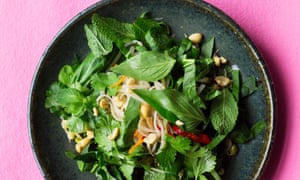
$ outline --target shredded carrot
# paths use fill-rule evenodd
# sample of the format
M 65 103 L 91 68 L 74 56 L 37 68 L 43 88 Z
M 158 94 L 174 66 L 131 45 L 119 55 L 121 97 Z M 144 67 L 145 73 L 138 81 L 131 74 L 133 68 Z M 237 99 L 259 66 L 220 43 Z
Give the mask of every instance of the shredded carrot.
M 110 85 L 110 88 L 114 88 L 118 86 L 123 82 L 126 80 L 126 76 L 122 75 L 121 75 L 118 81 Z
M 133 136 L 136 138 L 139 138 L 144 136 L 137 130 L 136 130 Z
M 144 137 L 140 132 L 136 130 L 134 134 L 134 137 L 137 137 L 138 139 L 136 143 L 132 146 L 131 147 L 128 152 L 130 154 L 134 152 L 134 150 L 144 142 Z

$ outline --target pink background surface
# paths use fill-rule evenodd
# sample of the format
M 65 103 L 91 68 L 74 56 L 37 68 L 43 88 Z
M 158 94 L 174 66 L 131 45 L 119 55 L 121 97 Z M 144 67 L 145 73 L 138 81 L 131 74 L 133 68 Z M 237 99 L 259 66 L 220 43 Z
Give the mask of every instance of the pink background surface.
M 18 0 L 0 0 L 0 7 L 0 93 L 0 179 L 9 180 L 27 179 L 36 180 L 43 179 L 36 163 L 30 146 L 27 121 L 27 105 L 30 86 L 34 71 L 45 48 L 54 36 L 68 21 L 82 10 L 93 4 L 97 0 L 53 0 L 49 1 L 33 0 L 22 1 Z M 298 104 L 300 99 L 299 69 L 300 65 L 300 0 L 294 0 L 286 1 L 282 0 L 206 0 L 226 12 L 230 16 L 241 26 L 254 42 L 264 57 L 272 76 L 278 100 L 278 130 L 269 162 L 261 179 L 287 180 L 285 179 L 295 180 L 300 178 L 300 144 L 300 116 Z

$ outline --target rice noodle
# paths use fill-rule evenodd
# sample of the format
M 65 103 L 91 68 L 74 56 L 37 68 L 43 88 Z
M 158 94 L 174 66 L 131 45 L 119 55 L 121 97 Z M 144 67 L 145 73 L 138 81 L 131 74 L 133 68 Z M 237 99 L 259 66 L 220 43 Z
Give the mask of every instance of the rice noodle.
M 133 98 L 137 100 L 142 103 L 146 103 L 145 101 L 135 94 L 132 90 L 135 89 L 143 89 L 154 90 L 152 89 L 160 90 L 165 89 L 169 82 L 165 80 L 160 81 L 156 81 L 152 83 L 145 81 L 136 80 L 131 78 L 126 77 L 126 78 L 119 88 L 116 96 L 110 96 L 102 92 L 97 99 L 98 104 L 102 99 L 106 99 L 109 105 L 109 109 L 112 116 L 115 120 L 120 121 L 124 120 L 124 113 L 127 107 L 130 98 Z M 155 134 L 158 140 L 151 144 L 145 143 L 149 154 L 153 155 L 158 153 L 163 147 L 165 143 L 164 139 L 167 128 L 164 124 L 164 119 L 159 115 L 157 111 L 153 110 L 153 112 L 150 119 L 143 119 L 141 116 L 136 130 L 146 138 L 149 134 Z M 122 98 L 122 102 L 118 101 Z

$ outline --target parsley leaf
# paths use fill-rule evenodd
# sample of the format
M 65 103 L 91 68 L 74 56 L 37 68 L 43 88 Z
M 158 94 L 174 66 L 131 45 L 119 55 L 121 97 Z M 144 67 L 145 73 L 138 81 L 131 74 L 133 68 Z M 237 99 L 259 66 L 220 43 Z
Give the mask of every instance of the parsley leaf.
M 173 136 L 166 136 L 166 140 L 170 145 L 173 148 L 178 152 L 182 154 L 186 154 L 187 152 L 188 151 L 192 149 L 191 143 L 192 141 L 188 138 L 181 136 L 171 137 Z
M 158 162 L 159 166 L 160 167 L 164 170 L 168 171 L 169 172 L 173 169 L 176 158 L 176 154 L 177 154 L 175 149 L 170 146 L 170 144 L 166 144 L 165 146 L 160 153 L 156 155 L 156 158 Z
M 114 144 L 114 141 L 108 139 L 108 136 L 112 134 L 114 129 L 115 128 L 119 128 L 120 125 L 118 121 L 113 120 L 113 118 L 108 114 L 107 114 L 105 110 L 99 109 L 101 114 L 102 115 L 97 116 L 95 120 L 96 121 L 95 136 L 95 141 L 98 145 L 98 147 L 102 149 L 106 152 L 110 152 L 113 148 Z
M 213 171 L 216 165 L 216 156 L 213 155 L 211 151 L 204 147 L 200 147 L 200 149 L 195 151 L 189 151 L 187 155 L 186 153 L 186 157 L 184 163 L 188 170 L 192 172 L 192 173 L 196 180 L 197 179 L 202 177 L 204 173 Z

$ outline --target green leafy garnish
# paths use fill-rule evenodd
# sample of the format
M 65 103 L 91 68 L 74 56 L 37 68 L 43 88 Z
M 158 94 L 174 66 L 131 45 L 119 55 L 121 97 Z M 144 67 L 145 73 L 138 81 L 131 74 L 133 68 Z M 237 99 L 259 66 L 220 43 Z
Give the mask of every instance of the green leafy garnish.
M 220 134 L 227 134 L 232 131 L 232 130 L 235 126 L 237 120 L 238 112 L 238 108 L 237 103 L 234 98 L 232 94 L 228 89 L 224 89 L 223 91 L 222 89 L 222 94 L 214 99 L 211 106 L 210 118 L 213 126 L 216 131 Z
M 158 90 L 154 90 L 150 91 L 140 89 L 142 90 L 134 90 L 135 93 L 141 97 L 156 110 L 165 118 L 171 122 L 175 123 L 175 121 L 179 119 L 184 122 L 184 125 L 187 130 L 193 130 L 202 122 L 206 122 L 205 117 L 201 109 L 197 108 L 190 102 L 188 98 L 178 91 L 172 89 Z
M 55 114 L 62 120 L 62 127 L 70 140 L 74 142 L 76 153 L 68 150 L 66 156 L 76 161 L 80 171 L 94 173 L 99 179 L 108 180 L 112 179 L 129 180 L 138 178 L 163 180 L 168 179 L 198 179 L 203 180 L 210 179 L 221 180 L 218 170 L 222 165 L 226 142 L 241 143 L 247 143 L 259 135 L 267 126 L 264 120 L 257 121 L 251 127 L 239 115 L 239 101 L 259 90 L 258 81 L 255 77 L 248 77 L 244 80 L 238 67 L 227 65 L 215 66 L 214 58 L 216 54 L 214 37 L 204 38 L 203 42 L 194 42 L 188 37 L 179 40 L 174 37 L 168 25 L 161 21 L 150 17 L 148 13 L 144 13 L 131 23 L 123 22 L 116 19 L 93 14 L 90 23 L 83 26 L 88 46 L 90 50 L 83 59 L 76 57 L 73 65 L 65 65 L 61 67 L 56 80 L 46 92 L 45 107 Z M 216 76 L 223 76 L 229 79 L 228 85 L 220 85 L 216 80 Z
M 146 51 L 137 54 L 126 61 L 117 66 L 112 68 L 112 71 L 131 77 L 136 79 L 148 81 L 154 81 L 159 80 L 164 78 L 169 74 L 173 67 L 176 61 L 176 60 L 171 57 L 167 54 L 165 53 L 161 53 L 153 51 Z

